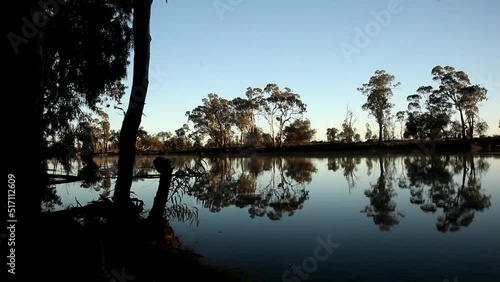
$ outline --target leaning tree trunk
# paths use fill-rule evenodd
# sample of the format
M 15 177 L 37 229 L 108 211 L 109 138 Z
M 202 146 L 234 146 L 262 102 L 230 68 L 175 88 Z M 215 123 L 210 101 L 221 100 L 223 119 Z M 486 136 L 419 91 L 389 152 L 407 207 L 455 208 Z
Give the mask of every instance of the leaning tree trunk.
M 133 177 L 133 169 L 136 152 L 136 139 L 142 116 L 147 92 L 148 84 L 150 53 L 150 21 L 152 0 L 138 0 L 133 2 L 133 20 L 134 54 L 133 81 L 131 94 L 127 111 L 123 121 L 119 138 L 119 155 L 117 181 L 113 198 L 116 202 L 130 202 L 130 194 Z

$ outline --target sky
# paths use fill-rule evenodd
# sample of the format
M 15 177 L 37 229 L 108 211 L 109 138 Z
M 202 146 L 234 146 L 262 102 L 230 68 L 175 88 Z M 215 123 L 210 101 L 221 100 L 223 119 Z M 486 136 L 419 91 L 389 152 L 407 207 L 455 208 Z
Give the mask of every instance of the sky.
M 488 90 L 488 99 L 480 106 L 480 116 L 491 126 L 487 134 L 499 134 L 500 76 L 500 0 L 430 0 L 426 1 L 404 0 L 175 0 L 163 1 L 155 0 L 152 7 L 151 24 L 151 37 L 150 83 L 141 125 L 150 133 L 165 131 L 173 132 L 188 121 L 185 113 L 196 108 L 209 93 L 217 93 L 221 98 L 231 99 L 245 96 L 246 87 L 264 87 L 269 83 L 275 83 L 281 88 L 290 87 L 307 105 L 305 116 L 316 130 L 315 140 L 326 140 L 326 129 L 330 127 L 340 128 L 345 116 L 347 107 L 355 113 L 357 130 L 363 137 L 367 121 L 377 131 L 377 123 L 361 107 L 367 99 L 357 89 L 379 69 L 391 74 L 402 84 L 393 91 L 393 113 L 407 108 L 406 97 L 423 85 L 433 85 L 431 70 L 435 65 L 452 66 L 468 74 L 472 84 L 480 84 Z M 124 114 L 117 110 L 108 110 L 112 130 L 120 129 Z M 124 84 L 131 86 L 132 62 Z M 130 94 L 130 87 L 122 100 L 126 108 Z M 267 130 L 266 123 L 262 121 L 263 130 Z

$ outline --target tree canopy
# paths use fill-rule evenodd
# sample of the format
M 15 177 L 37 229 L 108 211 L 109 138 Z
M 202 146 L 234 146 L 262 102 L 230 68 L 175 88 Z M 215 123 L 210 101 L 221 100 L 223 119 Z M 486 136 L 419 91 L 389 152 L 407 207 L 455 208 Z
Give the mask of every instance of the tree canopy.
M 374 75 L 370 78 L 368 83 L 364 83 L 361 87 L 357 88 L 363 95 L 367 96 L 367 101 L 362 105 L 362 109 L 369 112 L 375 119 L 379 126 L 379 144 L 382 142 L 384 122 L 386 118 L 390 115 L 390 111 L 394 105 L 388 101 L 393 96 L 393 89 L 401 84 L 395 81 L 395 77 L 384 70 L 377 70 Z
M 45 139 L 51 140 L 53 148 L 74 143 L 79 123 L 92 120 L 91 113 L 97 114 L 104 107 L 109 107 L 111 103 L 118 103 L 124 94 L 125 87 L 121 81 L 126 77 L 132 38 L 131 18 L 132 8 L 130 1 L 106 1 L 91 0 L 83 2 L 73 0 L 60 8 L 56 17 L 51 18 L 44 31 L 44 36 L 42 44 L 44 69 L 43 74 L 43 125 Z M 61 156 L 66 156 L 67 152 L 63 150 Z

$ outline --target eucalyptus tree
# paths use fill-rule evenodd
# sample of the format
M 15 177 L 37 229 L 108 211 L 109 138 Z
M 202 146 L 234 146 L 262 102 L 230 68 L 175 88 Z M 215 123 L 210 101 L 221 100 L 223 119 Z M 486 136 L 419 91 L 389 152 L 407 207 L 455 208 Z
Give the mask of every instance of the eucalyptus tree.
M 98 116 L 101 118 L 97 119 L 97 120 L 99 127 L 99 143 L 102 144 L 101 150 L 102 149 L 104 153 L 108 153 L 108 147 L 109 143 L 111 140 L 111 134 L 110 127 L 109 116 L 106 112 L 102 110 L 98 110 Z
M 43 114 L 41 118 L 45 139 L 52 140 L 52 146 L 73 144 L 78 129 L 73 125 L 83 122 L 91 122 L 93 114 L 101 115 L 101 107 L 109 107 L 114 103 L 118 103 L 126 91 L 122 81 L 126 78 L 131 44 L 132 32 L 131 24 L 132 6 L 131 1 L 122 1 L 110 0 L 104 1 L 91 0 L 87 1 L 68 1 L 56 11 L 51 10 L 53 6 L 49 5 L 45 7 L 47 13 L 58 13 L 51 17 L 43 31 L 42 49 L 43 53 L 43 97 L 41 103 L 43 110 Z M 66 157 L 67 151 L 58 152 Z
M 333 127 L 331 128 L 327 128 L 326 134 L 328 143 L 329 142 L 336 142 L 339 137 L 339 130 L 337 128 Z
M 256 145 L 259 140 L 256 117 L 262 107 L 263 103 L 263 90 L 259 88 L 254 88 L 248 87 L 246 91 L 246 98 L 238 97 L 230 101 L 233 107 L 235 124 L 241 132 L 240 143 L 243 143 L 244 138 L 247 144 Z
M 471 139 L 473 135 L 475 117 L 478 115 L 479 109 L 479 104 L 486 99 L 487 90 L 485 88 L 478 85 L 472 85 L 468 76 L 465 72 L 457 70 L 451 66 L 447 66 L 443 67 L 438 65 L 433 68 L 431 72 L 434 81 L 438 82 L 439 86 L 433 94 L 447 101 L 452 104 L 459 115 L 462 129 L 462 138 L 466 139 L 468 134 Z M 467 129 L 469 134 L 466 133 Z
M 92 168 L 96 166 L 93 160 L 93 156 L 95 152 L 98 140 L 99 133 L 99 129 L 91 122 L 83 122 L 79 125 L 79 129 L 76 135 L 77 140 L 81 143 L 80 153 L 81 159 L 87 167 Z
M 379 126 L 379 134 L 378 143 L 381 144 L 383 137 L 383 129 L 385 120 L 390 114 L 390 110 L 394 105 L 388 101 L 392 97 L 394 88 L 400 85 L 400 83 L 395 81 L 395 77 L 389 74 L 384 70 L 377 70 L 374 75 L 370 78 L 368 83 L 364 83 L 361 87 L 357 88 L 363 95 L 367 96 L 367 101 L 363 104 L 362 109 L 369 112 L 375 119 Z
M 132 1 L 133 7 L 133 34 L 134 42 L 133 46 L 134 50 L 134 59 L 132 85 L 131 92 L 127 109 L 121 128 L 119 139 L 119 149 L 118 172 L 113 199 L 117 203 L 131 204 L 130 193 L 132 184 L 134 163 L 136 154 L 136 143 L 138 130 L 141 123 L 149 82 L 150 46 L 151 39 L 150 30 L 151 6 L 153 1 Z
M 372 131 L 369 123 L 366 123 L 365 125 L 366 129 L 365 134 L 365 140 L 367 141 L 372 139 Z
M 253 142 L 259 142 L 261 138 L 260 137 L 261 130 L 256 126 L 257 121 L 256 119 L 260 112 L 261 113 L 264 102 L 263 90 L 260 88 L 254 88 L 248 87 L 245 94 L 247 98 L 248 103 L 247 104 L 247 110 L 249 123 L 250 129 L 249 127 L 250 141 Z
M 277 84 L 270 83 L 264 88 L 263 92 L 268 95 L 264 100 L 263 109 L 265 118 L 268 122 L 270 126 L 270 131 L 273 141 L 273 145 L 276 145 L 276 140 L 279 146 L 282 146 L 284 139 L 284 129 L 286 125 L 301 117 L 306 111 L 306 104 L 300 99 L 300 95 L 293 92 L 290 88 L 286 87 L 282 91 Z M 277 124 L 277 134 L 275 131 L 275 121 Z
M 18 171 L 11 171 L 20 179 L 28 179 L 38 185 L 25 185 L 19 180 L 19 185 L 26 186 L 26 207 L 20 210 L 25 211 L 29 218 L 35 218 L 40 209 L 40 192 L 47 183 L 48 178 L 45 169 L 46 159 L 52 156 L 47 154 L 48 148 L 60 161 L 68 163 L 78 132 L 78 123 L 90 121 L 90 113 L 95 113 L 99 106 L 119 100 L 125 88 L 120 81 L 126 77 L 132 30 L 130 25 L 131 1 L 36 1 L 17 1 L 8 14 L 14 18 L 8 22 L 13 24 L 7 37 L 10 41 L 12 48 L 7 56 L 13 65 L 6 65 L 7 74 L 12 77 L 7 78 L 11 103 L 18 110 L 13 125 L 24 130 L 19 139 L 29 141 L 32 154 L 29 158 L 21 158 L 19 164 L 26 173 Z
M 231 129 L 235 122 L 235 118 L 233 104 L 228 100 L 220 97 L 216 94 L 210 93 L 207 98 L 202 99 L 203 104 L 197 107 L 191 111 L 187 111 L 186 114 L 188 120 L 194 124 L 194 132 L 203 136 L 209 136 L 217 147 L 225 147 L 230 144 L 231 136 Z
M 159 132 L 155 135 L 163 142 L 161 143 L 165 143 L 168 139 L 172 137 L 172 133 L 171 132 L 162 131 L 160 132 Z
M 389 115 L 385 118 L 384 125 L 384 140 L 394 140 L 396 135 L 396 127 L 395 116 L 391 115 Z
M 480 137 L 484 136 L 489 128 L 489 126 L 486 121 L 482 120 L 479 120 L 475 122 L 475 126 L 472 128 L 475 128 L 475 131 L 479 137 Z
M 348 143 L 352 143 L 354 140 L 357 133 L 356 134 L 357 129 L 354 126 L 354 124 L 357 120 L 354 115 L 354 112 L 348 108 L 347 107 L 346 115 L 344 121 L 342 125 L 342 130 L 339 134 L 339 138 L 344 142 Z
M 486 97 L 487 91 L 484 87 L 480 87 L 479 85 L 472 85 L 462 90 L 462 102 L 464 106 L 464 112 L 466 119 L 466 123 L 469 139 L 473 140 L 474 132 L 475 130 L 485 132 L 488 126 L 485 122 L 480 119 L 479 114 L 479 103 L 487 99 Z
M 119 148 L 119 140 L 120 130 L 111 130 L 110 133 L 110 141 L 111 145 L 115 151 Z
M 428 135 L 432 140 L 440 135 L 444 135 L 448 139 L 448 135 L 446 129 L 450 122 L 450 117 L 452 113 L 452 104 L 436 90 L 431 86 L 420 86 L 414 94 L 407 96 L 408 108 L 409 118 L 407 122 L 407 132 L 411 135 Z M 416 128 L 420 128 L 417 131 Z
M 246 99 L 238 97 L 231 101 L 234 117 L 235 126 L 239 129 L 240 133 L 239 143 L 242 144 L 247 141 L 247 137 L 251 136 L 254 126 L 255 128 L 255 123 L 251 115 L 251 106 L 250 102 Z
M 302 144 L 309 143 L 315 135 L 316 131 L 315 129 L 311 128 L 311 122 L 307 119 L 297 119 L 289 125 L 285 127 L 284 132 L 284 138 L 285 136 L 284 144 Z
M 406 117 L 406 111 L 398 111 L 396 114 L 396 119 L 397 121 L 400 125 L 400 129 L 399 136 L 400 134 L 400 139 L 403 139 L 404 135 L 402 134 L 404 133 L 403 128 Z

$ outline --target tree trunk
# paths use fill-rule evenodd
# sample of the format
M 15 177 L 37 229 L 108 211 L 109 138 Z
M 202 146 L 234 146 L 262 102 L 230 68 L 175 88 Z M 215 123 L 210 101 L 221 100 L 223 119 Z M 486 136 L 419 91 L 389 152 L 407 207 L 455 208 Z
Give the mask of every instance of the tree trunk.
M 461 108 L 458 109 L 459 111 L 461 123 L 461 131 L 462 139 L 466 140 L 467 138 L 465 127 L 466 126 L 462 110 Z
M 133 1 L 133 20 L 134 54 L 133 81 L 130 99 L 127 111 L 122 124 L 119 139 L 119 153 L 117 181 L 115 187 L 114 197 L 115 202 L 129 202 L 133 175 L 133 169 L 136 152 L 136 139 L 142 116 L 149 82 L 148 78 L 149 72 L 150 50 L 150 21 L 152 1 L 146 0 L 140 1 Z
M 470 117 L 472 118 L 469 118 L 468 124 L 468 128 L 469 138 L 472 142 L 473 138 L 474 130 L 474 117 Z
M 383 122 L 379 122 L 379 132 L 378 145 L 381 145 L 383 136 Z
M 283 126 L 281 122 L 280 122 L 278 130 L 278 137 L 279 135 L 278 143 L 278 147 L 282 147 L 283 141 L 282 136 L 283 138 Z
M 274 114 L 271 114 L 270 120 L 271 124 L 270 123 L 271 128 L 271 132 L 272 142 L 273 147 L 277 146 L 276 145 L 275 135 L 274 128 Z

